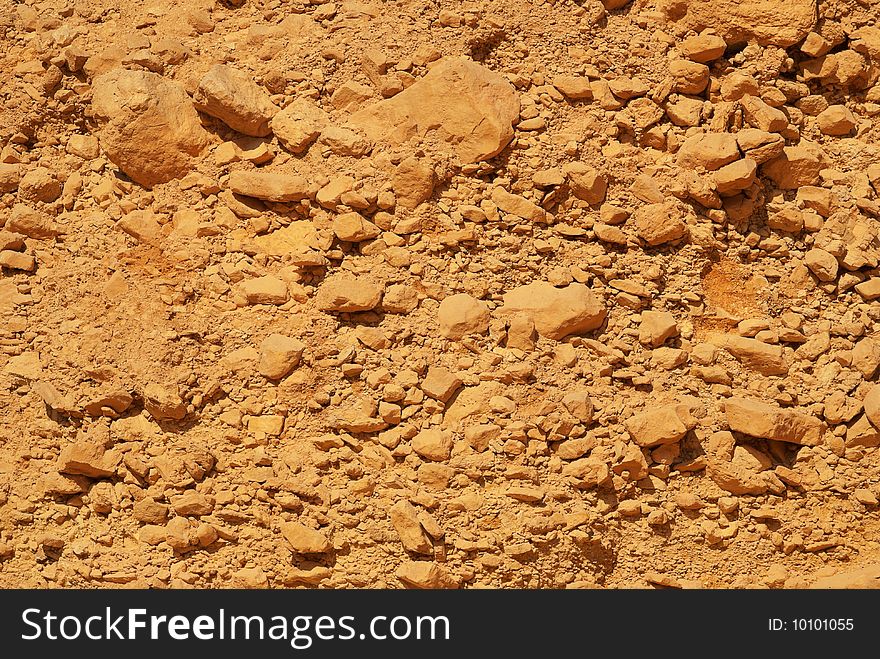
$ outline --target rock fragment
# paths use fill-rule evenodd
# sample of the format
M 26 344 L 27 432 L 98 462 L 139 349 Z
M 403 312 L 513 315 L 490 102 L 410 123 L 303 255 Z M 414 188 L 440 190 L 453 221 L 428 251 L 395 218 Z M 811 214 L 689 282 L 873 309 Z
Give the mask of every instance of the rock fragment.
M 632 439 L 640 446 L 648 448 L 677 442 L 685 436 L 697 424 L 685 405 L 665 405 L 635 415 L 626 420 L 624 424 Z
M 547 212 L 537 205 L 521 196 L 513 194 L 500 187 L 495 187 L 492 193 L 492 199 L 502 211 L 532 222 L 545 222 L 547 218 Z
M 402 143 L 413 137 L 425 137 L 434 132 L 439 144 L 450 145 L 463 163 L 485 160 L 498 154 L 513 137 L 512 125 L 519 115 L 518 97 L 514 89 L 504 78 L 483 66 L 464 57 L 449 57 L 435 65 L 426 76 L 395 96 L 358 111 L 350 117 L 350 124 L 360 129 L 374 142 Z
M 757 171 L 757 163 L 753 160 L 747 157 L 722 167 L 714 173 L 714 178 L 718 194 L 724 196 L 730 196 L 747 189 L 754 183 Z
M 735 357 L 747 368 L 752 369 L 764 375 L 785 375 L 788 371 L 789 365 L 785 358 L 782 346 L 767 344 L 755 339 L 736 336 L 728 336 L 722 342 L 723 347 Z
M 709 133 L 690 137 L 681 146 L 676 157 L 679 166 L 692 169 L 702 168 L 708 171 L 714 171 L 739 159 L 740 155 L 736 137 L 729 133 Z
M 448 401 L 452 396 L 462 385 L 462 380 L 445 368 L 437 366 L 431 366 L 428 370 L 427 374 L 420 387 L 425 394 L 444 403 Z
M 826 251 L 818 248 L 813 248 L 807 252 L 804 258 L 804 263 L 810 270 L 820 281 L 827 282 L 834 281 L 837 277 L 839 267 L 837 259 L 833 255 Z
M 318 308 L 324 311 L 339 312 L 348 312 L 367 311 L 378 306 L 382 299 L 383 287 L 367 280 L 346 274 L 338 274 L 330 276 L 322 283 L 316 296 L 315 301 Z
M 358 243 L 375 238 L 381 233 L 381 229 L 373 223 L 368 220 L 355 210 L 335 217 L 332 225 L 334 233 L 339 240 Z
M 820 181 L 820 171 L 826 166 L 827 158 L 819 147 L 802 139 L 798 145 L 784 147 L 782 154 L 764 164 L 762 170 L 779 188 L 786 190 L 815 185 Z
M 404 547 L 408 551 L 420 554 L 430 554 L 432 550 L 432 545 L 428 540 L 419 521 L 418 511 L 408 501 L 402 500 L 394 504 L 389 510 L 391 522 L 397 532 Z
M 261 375 L 273 380 L 278 380 L 284 378 L 299 364 L 306 346 L 298 339 L 275 333 L 270 335 L 260 343 L 260 358 L 258 370 Z
M 247 73 L 224 64 L 216 64 L 200 80 L 194 98 L 195 107 L 199 110 L 219 119 L 231 128 L 246 135 L 261 137 L 271 134 L 270 122 L 280 109 L 271 100 L 265 90 L 255 83 Z
M 446 460 L 450 457 L 453 446 L 453 440 L 451 432 L 437 428 L 431 428 L 420 431 L 411 441 L 412 449 L 420 456 L 428 460 L 435 461 L 442 461 Z
M 431 198 L 435 182 L 435 173 L 433 168 L 429 163 L 414 157 L 403 159 L 396 168 L 392 180 L 392 185 L 398 205 L 407 208 L 414 208 Z
M 18 203 L 14 205 L 5 225 L 6 231 L 17 233 L 32 238 L 40 240 L 48 240 L 63 234 L 64 230 L 60 227 L 47 215 L 27 205 Z
M 641 321 L 639 329 L 639 342 L 652 348 L 656 348 L 664 344 L 666 340 L 678 334 L 678 327 L 674 316 L 668 312 L 646 311 L 641 313 Z
M 853 131 L 857 125 L 857 121 L 855 115 L 845 105 L 831 105 L 816 116 L 816 120 L 820 130 L 823 134 L 833 136 L 843 136 L 847 135 Z
M 504 304 L 499 310 L 500 315 L 511 316 L 520 313 L 525 313 L 531 317 L 539 334 L 554 340 L 560 340 L 571 334 L 582 334 L 598 328 L 604 321 L 606 314 L 605 308 L 589 288 L 581 284 L 574 283 L 562 288 L 557 288 L 547 282 L 535 282 L 516 288 L 504 294 Z
M 201 125 L 197 113 L 183 87 L 172 81 L 150 72 L 115 69 L 95 78 L 92 89 L 92 108 L 100 127 L 98 134 L 101 148 L 110 160 L 134 181 L 149 188 L 189 174 L 194 168 L 195 160 L 210 142 L 210 136 Z
M 456 589 L 461 584 L 444 567 L 436 563 L 428 561 L 410 561 L 401 565 L 396 572 L 396 576 L 406 585 L 414 588 L 427 589 Z
M 86 476 L 92 478 L 104 478 L 112 476 L 115 472 L 120 456 L 114 452 L 107 452 L 103 446 L 96 442 L 83 439 L 67 445 L 62 449 L 58 459 L 58 470 L 62 473 Z
M 718 35 L 706 32 L 700 34 L 683 40 L 679 46 L 679 48 L 684 56 L 693 61 L 701 63 L 707 63 L 719 58 L 723 55 L 726 49 L 727 45 L 724 39 Z
M 242 289 L 248 303 L 253 304 L 258 304 L 281 305 L 287 302 L 289 295 L 288 286 L 284 281 L 271 275 L 246 280 L 242 285 Z
M 817 5 L 809 0 L 794 0 L 786 5 L 758 0 L 664 0 L 660 6 L 667 18 L 696 30 L 711 28 L 728 43 L 741 43 L 757 40 L 758 44 L 785 47 L 792 46 L 803 40 L 815 25 L 817 17 Z
M 810 415 L 769 405 L 753 400 L 741 398 L 729 398 L 724 404 L 726 419 L 731 430 L 755 437 L 798 444 L 808 446 L 820 445 L 824 432 L 824 424 L 818 419 Z
M 145 409 L 157 420 L 181 420 L 186 416 L 187 408 L 176 387 L 169 387 L 154 383 L 146 385 L 143 393 Z
M 297 99 L 276 114 L 271 118 L 270 128 L 283 147 L 294 154 L 303 154 L 319 136 L 321 132 L 328 123 L 329 119 L 325 112 L 307 99 Z
M 582 162 L 567 163 L 563 168 L 573 195 L 591 205 L 601 204 L 605 199 L 607 188 L 607 178 L 594 168 Z
M 639 236 L 649 246 L 656 246 L 680 240 L 687 235 L 687 226 L 682 218 L 682 214 L 677 204 L 673 202 L 664 202 L 662 203 L 654 203 L 639 207 L 633 214 L 632 218 Z
M 309 185 L 306 179 L 300 175 L 266 171 L 252 171 L 236 170 L 229 175 L 229 187 L 234 193 L 263 200 L 275 202 L 288 202 L 301 200 L 309 195 Z
M 456 294 L 443 299 L 438 309 L 438 322 L 441 335 L 451 340 L 457 341 L 469 334 L 484 334 L 488 332 L 490 317 L 489 311 L 486 304 L 466 294 Z
M 296 553 L 309 555 L 312 554 L 324 554 L 330 552 L 333 547 L 329 540 L 322 532 L 308 527 L 303 524 L 296 522 L 286 522 L 279 525 L 282 535 Z

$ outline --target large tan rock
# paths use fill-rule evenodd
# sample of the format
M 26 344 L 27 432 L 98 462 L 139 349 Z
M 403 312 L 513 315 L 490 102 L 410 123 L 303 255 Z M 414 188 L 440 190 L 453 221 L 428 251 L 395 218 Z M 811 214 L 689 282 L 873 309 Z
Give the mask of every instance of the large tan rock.
M 710 133 L 695 135 L 685 140 L 677 154 L 677 161 L 678 165 L 686 168 L 693 169 L 700 167 L 708 171 L 713 171 L 740 158 L 740 154 L 735 135 L 728 133 Z
M 462 380 L 455 374 L 440 366 L 434 365 L 429 368 L 425 377 L 420 386 L 423 392 L 430 397 L 445 403 L 449 400 L 452 396 L 462 385 Z
M 782 154 L 762 165 L 762 171 L 768 177 L 781 189 L 796 189 L 803 186 L 815 185 L 819 183 L 821 170 L 827 166 L 827 157 L 819 146 L 802 139 L 798 145 L 784 147 Z
M 573 461 L 565 465 L 562 472 L 564 476 L 572 477 L 574 486 L 584 490 L 605 485 L 611 480 L 611 473 L 606 463 L 598 458 L 590 456 Z
M 401 500 L 389 508 L 389 516 L 392 524 L 397 532 L 404 547 L 408 551 L 421 554 L 431 554 L 432 546 L 423 530 L 418 517 L 418 512 L 409 501 Z
M 731 430 L 755 437 L 810 446 L 820 445 L 825 429 L 825 424 L 814 416 L 793 410 L 781 408 L 745 398 L 731 398 L 723 402 L 727 421 Z
M 823 576 L 814 580 L 808 587 L 812 589 L 880 589 L 880 563 L 871 563 L 864 567 L 853 569 L 847 569 L 829 576 Z
M 680 240 L 687 235 L 687 226 L 684 221 L 681 207 L 675 202 L 651 203 L 640 207 L 633 214 L 632 218 L 638 235 L 649 246 L 655 246 Z
M 750 158 L 744 158 L 724 166 L 716 171 L 713 176 L 717 193 L 722 196 L 731 196 L 749 187 L 754 182 L 757 171 L 757 163 Z
M 45 167 L 37 166 L 26 173 L 21 179 L 18 186 L 18 199 L 26 201 L 37 201 L 47 203 L 54 201 L 62 194 L 62 184 L 53 171 Z
M 144 408 L 156 419 L 163 420 L 179 420 L 185 418 L 187 411 L 187 406 L 180 396 L 177 386 L 165 386 L 158 383 L 150 383 L 143 388 Z
M 513 138 L 512 125 L 519 115 L 518 95 L 512 85 L 500 75 L 465 57 L 449 57 L 434 65 L 427 75 L 402 92 L 389 99 L 379 102 L 352 115 L 349 124 L 359 129 L 376 143 L 400 144 L 413 137 L 428 138 L 448 147 L 464 162 L 475 162 L 496 156 Z
M 498 207 L 502 211 L 533 222 L 546 222 L 547 214 L 544 209 L 522 196 L 511 193 L 499 186 L 493 189 L 492 194 L 492 200 Z
M 856 370 L 860 372 L 865 379 L 872 379 L 880 366 L 880 342 L 870 337 L 865 337 L 856 343 L 852 351 L 852 365 Z
M 827 251 L 817 248 L 813 248 L 806 253 L 804 257 L 804 262 L 807 267 L 820 281 L 825 282 L 835 281 L 838 273 L 839 267 L 837 259 Z
M 6 221 L 5 230 L 40 240 L 46 240 L 54 238 L 64 233 L 63 228 L 56 224 L 52 218 L 43 212 L 23 204 L 15 204 Z
M 392 185 L 398 205 L 405 208 L 414 208 L 432 197 L 435 181 L 435 173 L 433 167 L 426 161 L 413 157 L 404 159 L 397 167 L 392 178 Z
M 648 410 L 628 418 L 624 424 L 627 430 L 635 443 L 643 447 L 653 447 L 676 442 L 683 438 L 687 432 L 695 427 L 696 422 L 685 405 L 667 405 Z
M 466 294 L 457 294 L 445 298 L 439 306 L 437 316 L 441 335 L 452 340 L 459 340 L 469 334 L 484 334 L 488 331 L 490 316 L 488 308 L 485 303 Z
M 368 220 L 355 210 L 335 217 L 332 224 L 333 231 L 337 238 L 343 241 L 352 242 L 361 242 L 375 238 L 381 233 L 381 229 L 376 225 Z
M 871 421 L 867 414 L 863 414 L 853 423 L 847 429 L 845 440 L 845 446 L 849 448 L 852 447 L 863 447 L 867 448 L 880 446 L 880 432 L 877 427 Z
M 735 135 L 739 147 L 747 157 L 753 160 L 760 165 L 782 154 L 785 146 L 785 140 L 781 135 L 755 128 L 743 128 Z
M 607 313 L 600 300 L 584 284 L 574 283 L 562 288 L 557 288 L 547 282 L 534 282 L 510 291 L 503 296 L 504 304 L 499 310 L 499 314 L 512 316 L 519 313 L 528 314 L 533 320 L 539 334 L 550 339 L 559 340 L 571 334 L 581 334 L 601 327 Z
M 300 362 L 305 346 L 302 342 L 295 338 L 273 333 L 263 340 L 260 346 L 260 360 L 258 368 L 260 374 L 270 379 L 277 380 L 287 376 Z
M 784 130 L 788 125 L 788 119 L 784 112 L 777 108 L 770 106 L 759 97 L 747 94 L 740 99 L 740 103 L 743 113 L 744 120 L 750 125 L 759 130 L 767 132 L 778 132 Z
M 301 98 L 294 101 L 272 117 L 270 124 L 271 129 L 283 147 L 294 154 L 302 154 L 316 140 L 329 120 L 328 115 L 310 100 L 306 98 Z
M 850 109 L 843 105 L 838 104 L 829 106 L 816 117 L 817 123 L 821 132 L 826 135 L 835 136 L 842 136 L 850 134 L 858 124 L 857 119 Z
M 372 282 L 344 273 L 340 273 L 327 278 L 321 285 L 316 298 L 317 307 L 323 311 L 340 312 L 351 312 L 366 311 L 374 308 L 379 305 L 382 297 L 383 287 Z
M 571 191 L 574 196 L 592 205 L 597 205 L 603 202 L 606 195 L 608 183 L 607 178 L 593 167 L 581 162 L 576 161 L 571 163 L 566 163 L 563 167 L 563 171 L 568 180 Z
M 112 476 L 115 472 L 120 456 L 116 451 L 108 451 L 100 444 L 87 439 L 83 439 L 66 445 L 61 451 L 58 460 L 58 470 L 63 473 L 86 476 L 92 478 L 103 478 Z
M 880 385 L 874 385 L 865 397 L 863 403 L 865 415 L 868 419 L 875 427 L 880 428 Z
M 223 64 L 216 64 L 201 79 L 193 99 L 197 109 L 219 119 L 234 130 L 247 135 L 261 137 L 271 133 L 270 122 L 279 109 L 271 100 L 267 92 L 253 81 L 247 73 Z
M 0 163 L 0 193 L 4 193 L 13 192 L 17 189 L 22 176 L 21 165 L 13 163 Z
M 287 522 L 280 525 L 281 533 L 295 552 L 303 554 L 321 554 L 329 552 L 332 548 L 332 544 L 322 532 L 312 529 L 298 522 Z
M 709 81 L 709 68 L 704 64 L 682 59 L 669 62 L 669 72 L 673 82 L 673 89 L 683 94 L 694 95 L 702 93 L 705 89 Z M 662 118 L 662 109 L 660 114 Z
M 450 457 L 453 446 L 453 437 L 450 431 L 437 428 L 430 428 L 421 431 L 411 440 L 411 444 L 413 451 L 423 458 L 432 461 L 442 461 L 446 460 Z
M 677 325 L 676 319 L 671 313 L 663 311 L 644 311 L 641 315 L 641 322 L 639 328 L 639 342 L 652 348 L 656 348 L 663 345 L 667 339 L 678 335 L 679 331 Z
M 184 176 L 192 171 L 195 159 L 210 142 L 210 136 L 200 123 L 197 112 L 182 86 L 153 73 L 116 69 L 95 78 L 92 90 L 92 111 L 100 127 L 98 134 L 101 148 L 110 160 L 134 181 L 148 188 Z
M 260 304 L 281 305 L 287 302 L 289 295 L 288 286 L 284 281 L 277 277 L 270 275 L 245 280 L 242 284 L 242 290 L 249 304 Z
M 784 356 L 783 348 L 778 345 L 767 344 L 755 339 L 737 336 L 728 336 L 721 340 L 721 345 L 747 368 L 769 376 L 786 374 L 789 366 Z
M 727 45 L 723 38 L 711 33 L 705 33 L 685 39 L 678 45 L 682 55 L 695 62 L 705 63 L 710 62 L 722 56 L 726 49 Z
M 762 45 L 791 46 L 804 39 L 816 23 L 817 15 L 817 4 L 812 0 L 793 0 L 784 3 L 777 0 L 662 0 L 660 5 L 666 17 L 696 31 L 711 28 L 729 44 L 741 42 L 755 41 Z
M 712 434 L 704 444 L 707 458 L 706 473 L 720 488 L 735 495 L 750 494 L 754 495 L 769 492 L 780 494 L 785 491 L 785 485 L 768 466 L 766 456 L 759 455 L 753 448 L 737 445 L 734 436 L 728 431 L 720 431 Z

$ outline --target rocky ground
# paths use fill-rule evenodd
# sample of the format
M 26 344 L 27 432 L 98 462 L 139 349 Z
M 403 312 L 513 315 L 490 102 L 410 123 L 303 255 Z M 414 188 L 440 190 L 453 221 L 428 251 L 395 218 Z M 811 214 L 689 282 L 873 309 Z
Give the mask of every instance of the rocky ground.
M 459 3 L 364 0 L 0 2 L 0 585 L 7 587 L 734 587 L 868 586 L 880 576 L 880 385 L 880 4 L 875 0 L 576 0 L 503 0 Z

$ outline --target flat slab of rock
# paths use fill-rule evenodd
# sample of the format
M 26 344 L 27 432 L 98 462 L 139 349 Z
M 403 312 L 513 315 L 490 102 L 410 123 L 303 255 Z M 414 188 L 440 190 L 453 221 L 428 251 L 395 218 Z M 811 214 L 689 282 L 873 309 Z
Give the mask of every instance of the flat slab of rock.
M 278 202 L 298 201 L 308 196 L 309 190 L 308 180 L 299 175 L 274 172 L 254 171 L 235 171 L 229 174 L 229 187 L 234 193 L 267 201 Z
M 768 376 L 781 375 L 788 373 L 789 366 L 785 358 L 782 346 L 768 344 L 758 340 L 739 336 L 726 336 L 721 339 L 721 346 L 740 361 L 744 367 Z
M 760 44 L 789 47 L 804 39 L 817 21 L 817 5 L 811 0 L 795 0 L 783 3 L 773 0 L 663 0 L 661 6 L 668 19 L 673 20 L 698 32 L 706 28 L 711 28 L 729 44 L 741 42 L 756 41 Z
M 346 274 L 338 274 L 327 278 L 321 285 L 316 298 L 317 307 L 323 311 L 340 312 L 351 312 L 366 311 L 374 308 L 379 305 L 382 297 L 383 289 L 380 285 Z
M 498 312 L 502 315 L 513 316 L 519 313 L 525 313 L 533 319 L 535 328 L 540 335 L 555 340 L 560 340 L 568 335 L 586 333 L 601 326 L 606 316 L 605 307 L 586 285 L 574 283 L 562 288 L 558 288 L 547 282 L 534 282 L 510 291 L 503 296 L 504 303 Z
M 112 476 L 115 472 L 120 456 L 116 451 L 106 452 L 103 446 L 97 443 L 83 440 L 69 444 L 62 449 L 58 459 L 58 470 L 63 473 L 86 476 L 92 478 L 103 478 Z
M 100 126 L 98 134 L 101 147 L 110 160 L 134 181 L 148 188 L 189 174 L 194 169 L 195 159 L 210 142 L 210 135 L 201 125 L 198 115 L 185 89 L 179 84 L 150 72 L 115 69 L 95 78 L 92 89 L 92 110 Z
M 502 76 L 465 57 L 450 57 L 436 64 L 427 75 L 397 95 L 368 107 L 352 115 L 349 124 L 366 134 L 369 139 L 376 143 L 400 144 L 416 136 L 424 138 L 431 134 L 438 144 L 450 146 L 463 163 L 475 162 L 496 156 L 513 138 L 513 123 L 519 116 L 519 97 L 513 86 Z
M 724 406 L 727 421 L 731 430 L 755 437 L 810 446 L 820 445 L 825 429 L 825 424 L 817 418 L 807 414 L 766 404 L 759 401 L 742 398 L 732 398 L 725 401 Z

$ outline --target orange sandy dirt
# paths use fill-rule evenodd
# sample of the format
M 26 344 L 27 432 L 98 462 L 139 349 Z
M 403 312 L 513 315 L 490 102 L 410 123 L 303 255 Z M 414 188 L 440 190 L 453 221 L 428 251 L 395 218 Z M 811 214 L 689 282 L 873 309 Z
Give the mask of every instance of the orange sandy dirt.
M 865 586 L 880 577 L 877 535 L 880 488 L 880 307 L 880 26 L 875 3 L 850 1 L 511 0 L 454 3 L 368 0 L 0 2 L 0 587 L 540 588 Z

